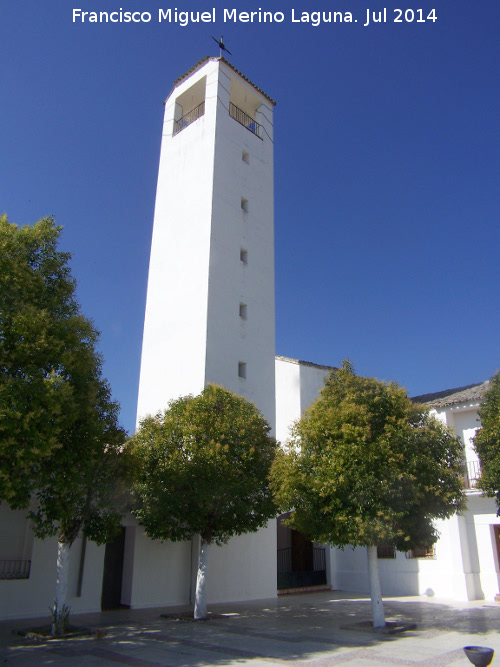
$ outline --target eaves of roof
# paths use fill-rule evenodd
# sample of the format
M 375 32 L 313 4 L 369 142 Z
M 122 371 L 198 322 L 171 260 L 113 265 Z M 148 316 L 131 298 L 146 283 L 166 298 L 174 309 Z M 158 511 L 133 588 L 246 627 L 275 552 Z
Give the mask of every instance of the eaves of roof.
M 221 61 L 231 69 L 263 96 L 274 106 L 276 106 L 276 102 L 250 80 L 223 57 L 216 57 L 206 56 L 198 62 L 186 72 L 175 80 L 173 84 L 175 87 L 204 65 L 206 62 L 213 61 Z
M 299 365 L 317 368 L 323 370 L 331 371 L 332 370 L 336 370 L 336 367 L 317 364 L 312 362 L 285 357 L 286 356 L 276 355 L 275 359 L 280 360 Z
M 439 392 L 426 394 L 414 397 L 412 397 L 412 401 L 416 403 L 422 403 L 432 408 L 440 408 L 449 407 L 465 403 L 480 403 L 489 387 L 489 381 L 473 384 L 458 388 L 450 389 Z

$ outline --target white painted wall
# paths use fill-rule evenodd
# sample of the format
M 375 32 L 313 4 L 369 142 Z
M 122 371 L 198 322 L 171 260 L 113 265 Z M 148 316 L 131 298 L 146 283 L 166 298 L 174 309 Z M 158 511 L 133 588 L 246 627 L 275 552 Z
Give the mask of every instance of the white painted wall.
M 206 349 L 209 257 L 210 253 L 215 127 L 218 86 L 218 63 L 209 62 L 197 76 L 183 81 L 166 100 L 155 210 L 148 282 L 138 401 L 138 419 L 166 408 L 169 401 L 183 395 L 199 393 L 204 386 Z M 200 80 L 206 81 L 205 112 L 203 116 L 174 136 L 175 101 Z
M 466 457 L 467 462 L 478 461 L 478 457 L 473 446 L 473 438 L 480 425 L 478 414 L 478 405 L 462 407 L 448 411 L 447 422 L 455 431 L 464 444 Z
M 271 520 L 266 527 L 257 532 L 239 536 L 230 540 L 228 544 L 222 547 L 210 546 L 207 584 L 208 588 L 208 603 L 270 598 L 277 596 L 277 571 L 276 556 L 277 552 L 276 537 L 276 520 Z
M 26 560 L 31 560 L 30 578 L 19 580 L 0 580 L 0 619 L 21 618 L 49 617 L 49 610 L 54 598 L 56 579 L 57 538 L 42 540 L 30 539 L 30 552 L 25 552 Z M 77 589 L 81 548 L 81 540 L 76 540 L 70 551 L 67 604 L 71 607 L 71 613 L 82 613 L 100 609 L 104 552 L 104 547 L 99 547 L 92 543 L 87 543 L 83 575 L 81 596 L 77 597 Z M 25 512 L 13 512 L 3 503 L 0 507 L 0 523 L 2 527 L 2 534 L 6 534 L 9 525 L 15 527 L 15 532 L 19 526 L 31 533 L 25 518 Z M 0 559 L 20 558 L 19 551 L 17 556 L 8 550 L 8 545 L 2 543 L 0 547 Z
M 499 547 L 495 542 L 494 526 L 500 526 L 500 518 L 496 513 L 498 509 L 493 498 L 485 498 L 478 495 L 469 498 L 469 505 L 474 526 L 477 543 L 477 556 L 479 561 L 480 581 L 480 586 L 486 600 L 493 600 L 500 592 L 500 568 L 498 552 Z
M 274 309 L 274 215 L 273 182 L 272 104 L 222 62 L 220 66 L 214 162 L 213 200 L 212 204 L 207 327 L 207 340 L 205 381 L 218 383 L 253 401 L 274 428 L 275 418 L 275 390 L 274 367 L 275 346 Z M 228 115 L 230 97 L 237 81 L 239 95 L 254 101 L 253 105 L 265 108 L 265 127 L 262 140 Z M 246 379 L 238 378 L 238 362 L 246 362 Z M 239 303 L 247 304 L 247 319 L 239 318 Z M 240 262 L 240 248 L 248 251 L 248 264 Z M 241 205 L 242 197 L 248 201 L 248 211 L 243 211 Z M 248 162 L 242 160 L 244 150 L 248 157 Z
M 136 527 L 135 532 L 133 575 L 130 599 L 128 603 L 133 608 L 141 608 L 171 605 L 181 605 L 189 603 L 191 567 L 191 542 L 181 542 L 175 543 L 154 541 L 147 537 L 141 527 Z
M 122 602 L 134 608 L 186 605 L 193 601 L 197 560 L 198 540 L 173 543 L 168 541 L 163 543 L 149 539 L 140 526 L 129 532 L 133 541 L 133 554 L 126 548 L 126 562 L 133 556 L 134 576 L 128 581 L 125 566 L 122 593 Z M 207 576 L 208 604 L 229 601 L 239 601 L 272 597 L 276 596 L 276 532 L 273 520 L 259 532 L 240 536 L 232 539 L 222 547 L 210 545 Z
M 413 595 L 425 595 L 431 597 L 448 598 L 460 600 L 476 599 L 477 592 L 474 587 L 474 578 L 464 576 L 464 567 L 462 537 L 459 526 L 464 517 L 454 517 L 447 521 L 439 523 L 441 537 L 435 547 L 436 559 L 418 558 L 408 558 L 404 553 L 396 552 L 396 559 L 379 559 L 379 569 L 382 591 L 384 596 Z M 333 582 L 334 588 L 365 593 L 369 591 L 365 548 L 347 548 L 343 550 L 335 549 L 334 560 L 335 564 Z M 467 586 L 471 579 L 470 588 Z
M 300 362 L 300 387 L 301 411 L 304 412 L 319 395 L 324 385 L 324 381 L 328 376 L 330 372 L 330 367 L 321 366 L 307 362 Z
M 296 420 L 300 419 L 303 413 L 318 396 L 330 371 L 330 367 L 322 366 L 277 355 L 275 362 L 276 384 L 276 429 L 277 439 L 281 442 L 288 441 L 290 434 L 290 427 Z
M 298 362 L 282 357 L 276 357 L 275 365 L 276 379 L 276 438 L 282 443 L 286 442 L 289 438 L 291 424 L 301 417 L 300 383 L 300 368 Z

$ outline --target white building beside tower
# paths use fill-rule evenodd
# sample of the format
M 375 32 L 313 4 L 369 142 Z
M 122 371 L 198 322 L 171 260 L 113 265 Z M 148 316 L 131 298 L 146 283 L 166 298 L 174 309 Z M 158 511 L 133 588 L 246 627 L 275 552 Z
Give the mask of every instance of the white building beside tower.
M 453 429 L 463 442 L 466 465 L 464 484 L 467 506 L 462 515 L 455 515 L 446 520 L 435 521 L 440 537 L 433 547 L 402 553 L 389 546 L 381 546 L 378 550 L 380 580 L 383 596 L 418 595 L 459 600 L 500 600 L 500 519 L 494 499 L 484 496 L 477 487 L 480 465 L 473 446 L 473 437 L 480 426 L 479 411 L 485 393 L 490 386 L 486 382 L 420 396 L 413 399 L 425 405 L 433 415 Z M 310 543 L 278 525 L 278 588 L 288 585 L 302 587 L 324 581 L 335 589 L 368 594 L 369 588 L 365 547 L 339 549 L 326 546 L 322 557 L 320 545 Z M 289 435 L 288 426 L 301 415 L 317 397 L 331 368 L 283 357 L 276 357 L 276 403 L 278 440 L 285 441 Z

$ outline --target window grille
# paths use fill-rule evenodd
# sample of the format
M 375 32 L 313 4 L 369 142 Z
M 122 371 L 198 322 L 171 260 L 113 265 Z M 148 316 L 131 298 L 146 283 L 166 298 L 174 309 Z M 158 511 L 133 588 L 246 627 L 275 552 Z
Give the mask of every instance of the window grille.
M 381 545 L 377 547 L 377 558 L 382 559 L 392 559 L 396 558 L 396 551 L 394 545 Z
M 28 579 L 30 574 L 31 560 L 0 560 L 0 580 L 23 579 Z
M 406 553 L 406 557 L 411 559 L 420 558 L 435 559 L 436 557 L 434 546 L 428 547 L 420 547 L 410 551 Z

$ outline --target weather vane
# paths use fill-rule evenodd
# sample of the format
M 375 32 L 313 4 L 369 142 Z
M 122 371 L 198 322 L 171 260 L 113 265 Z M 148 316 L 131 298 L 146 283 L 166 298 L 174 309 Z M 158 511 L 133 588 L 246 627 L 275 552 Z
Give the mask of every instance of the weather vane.
M 220 39 L 221 40 L 219 40 L 212 36 L 212 38 L 218 45 L 220 49 L 220 57 L 222 57 L 222 52 L 225 51 L 230 55 L 232 55 L 232 54 L 226 47 L 223 42 L 223 38 L 222 34 Z

